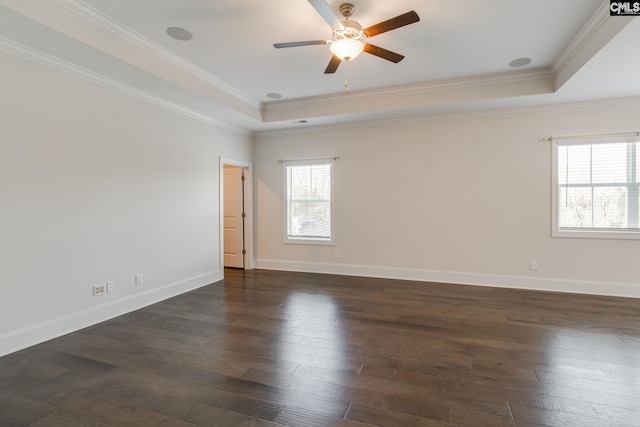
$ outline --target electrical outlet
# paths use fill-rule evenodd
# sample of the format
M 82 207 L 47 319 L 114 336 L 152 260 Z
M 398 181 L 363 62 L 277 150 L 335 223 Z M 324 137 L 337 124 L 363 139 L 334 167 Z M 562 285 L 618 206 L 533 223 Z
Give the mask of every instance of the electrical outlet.
M 143 276 L 144 275 L 140 273 L 135 275 L 135 285 L 142 285 L 144 280 Z
M 114 281 L 110 281 L 108 282 L 107 283 L 107 292 L 110 293 L 115 292 L 115 283 Z
M 103 283 L 102 284 L 94 285 L 93 288 L 93 295 L 94 297 L 106 294 L 107 292 L 107 284 Z
M 334 258 L 339 258 L 340 255 L 339 250 L 334 250 Z
M 538 270 L 538 261 L 532 260 L 530 263 L 530 269 L 534 271 Z

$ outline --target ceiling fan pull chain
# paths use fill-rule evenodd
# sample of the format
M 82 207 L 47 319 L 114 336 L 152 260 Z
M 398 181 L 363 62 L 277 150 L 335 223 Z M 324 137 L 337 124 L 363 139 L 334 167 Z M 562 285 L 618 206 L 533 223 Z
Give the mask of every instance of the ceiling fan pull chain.
M 349 71 L 349 64 L 348 61 L 345 65 L 345 79 L 344 84 L 345 90 L 345 94 L 349 94 L 350 93 L 348 85 Z

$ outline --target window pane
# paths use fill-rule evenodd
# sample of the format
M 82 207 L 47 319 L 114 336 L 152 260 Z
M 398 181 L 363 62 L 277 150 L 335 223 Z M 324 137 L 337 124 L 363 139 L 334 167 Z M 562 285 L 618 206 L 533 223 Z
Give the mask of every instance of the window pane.
M 291 206 L 291 213 L 293 229 L 291 230 L 290 235 L 323 237 L 328 237 L 330 234 L 330 218 L 329 203 L 324 201 L 313 202 L 307 201 L 292 201 Z
M 592 195 L 591 188 L 570 188 L 560 188 L 560 199 L 558 204 L 559 208 L 559 227 L 591 227 L 592 221 Z
M 636 170 L 636 176 L 635 181 L 636 183 L 640 183 L 640 142 L 636 142 L 635 144 L 636 158 L 635 164 Z
M 557 149 L 558 184 L 561 185 L 567 183 L 567 160 L 568 146 L 558 146 Z
M 627 192 L 625 187 L 598 187 L 594 189 L 594 222 L 593 227 L 614 228 L 625 228 L 627 223 L 626 218 L 627 209 L 626 211 Z
M 628 148 L 627 143 L 613 143 L 609 144 L 594 144 L 592 147 L 592 175 L 593 183 L 625 183 L 627 180 L 627 152 Z
M 591 183 L 591 150 L 590 145 L 569 145 L 558 147 L 558 179 L 560 184 L 564 184 Z

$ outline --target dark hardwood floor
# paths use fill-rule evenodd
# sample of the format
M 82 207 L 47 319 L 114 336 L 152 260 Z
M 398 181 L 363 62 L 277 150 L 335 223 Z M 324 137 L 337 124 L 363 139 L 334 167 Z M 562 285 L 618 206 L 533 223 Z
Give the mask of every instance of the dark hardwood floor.
M 640 426 L 640 300 L 337 276 L 263 271 L 227 270 L 223 281 L 63 337 L 0 358 L 0 425 L 5 426 L 261 426 L 446 426 Z

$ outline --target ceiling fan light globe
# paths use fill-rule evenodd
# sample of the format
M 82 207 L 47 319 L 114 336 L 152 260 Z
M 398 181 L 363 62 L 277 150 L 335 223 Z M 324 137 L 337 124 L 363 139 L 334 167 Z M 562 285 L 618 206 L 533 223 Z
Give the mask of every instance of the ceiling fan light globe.
M 337 57 L 344 61 L 349 61 L 357 57 L 364 49 L 364 44 L 359 40 L 346 38 L 342 38 L 344 39 L 337 40 L 331 43 L 330 47 L 330 51 Z

